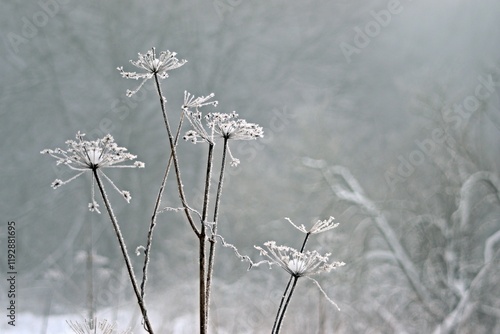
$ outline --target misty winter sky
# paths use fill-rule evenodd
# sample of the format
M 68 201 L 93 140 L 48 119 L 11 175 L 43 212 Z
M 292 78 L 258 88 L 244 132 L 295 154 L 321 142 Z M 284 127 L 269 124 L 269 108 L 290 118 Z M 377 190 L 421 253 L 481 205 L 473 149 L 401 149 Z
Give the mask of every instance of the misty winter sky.
M 141 95 L 129 100 L 125 90 L 134 88 L 141 82 L 122 79 L 117 67 L 133 70 L 129 60 L 153 47 L 176 52 L 189 62 L 163 82 L 169 111 L 179 113 L 185 89 L 199 96 L 215 92 L 219 112 L 237 111 L 244 119 L 264 126 L 265 140 L 233 146 L 232 153 L 242 161 L 237 169 L 229 171 L 221 222 L 242 222 L 221 227 L 221 232 L 248 254 L 259 258 L 253 246 L 275 238 L 285 242 L 295 240 L 295 234 L 283 220 L 284 216 L 304 225 L 315 219 L 335 216 L 341 225 L 339 242 L 353 242 L 351 232 L 360 219 L 349 220 L 344 207 L 327 191 L 317 192 L 318 175 L 304 164 L 304 157 L 347 167 L 374 201 L 385 207 L 398 208 L 415 193 L 426 194 L 421 211 L 434 210 L 434 196 L 450 190 L 439 187 L 428 150 L 439 144 L 441 124 L 452 132 L 464 134 L 464 147 L 477 154 L 473 161 L 482 169 L 499 174 L 500 108 L 499 92 L 500 72 L 500 4 L 496 1 L 409 0 L 371 1 L 177 1 L 59 0 L 34 2 L 1 0 L 0 133 L 1 180 L 0 211 L 3 221 L 17 221 L 19 312 L 85 314 L 84 305 L 64 297 L 76 288 L 66 281 L 51 280 L 48 274 L 70 275 L 73 281 L 84 276 L 74 259 L 85 248 L 84 227 L 90 221 L 109 243 L 96 245 L 98 254 L 112 259 L 118 252 L 106 216 L 89 214 L 90 180 L 82 178 L 55 191 L 49 187 L 54 178 L 69 178 L 72 174 L 55 166 L 54 160 L 40 154 L 41 149 L 60 147 L 80 130 L 95 138 L 111 132 L 120 146 L 125 146 L 147 164 L 144 170 L 113 174 L 113 179 L 128 186 L 134 200 L 128 205 L 114 197 L 118 219 L 147 222 L 166 160 L 166 138 L 156 96 L 149 81 Z M 157 249 L 173 268 L 166 288 L 159 277 L 151 281 L 168 291 L 185 290 L 187 302 L 171 312 L 173 318 L 196 309 L 196 300 L 182 283 L 195 273 L 196 253 L 187 247 L 190 236 L 182 217 L 167 213 L 176 223 L 160 225 L 157 234 L 172 246 Z M 246 266 L 227 253 L 218 278 L 228 286 L 259 285 L 258 276 L 276 276 L 271 285 L 287 279 L 264 269 L 246 274 Z M 182 141 L 180 148 L 187 192 L 195 203 L 203 178 L 204 153 L 200 155 L 199 148 Z M 138 223 L 126 225 L 131 251 L 144 242 L 146 228 Z M 321 245 L 343 256 L 341 243 L 330 246 L 326 241 Z M 165 200 L 178 204 L 173 182 Z M 338 294 L 339 304 L 351 305 L 347 296 Z M 264 333 L 272 319 L 273 310 L 262 325 Z M 54 294 L 52 308 L 47 312 L 47 296 Z M 3 249 L 5 231 L 2 224 L 0 240 Z M 119 257 L 109 271 L 120 267 Z M 445 110 L 444 117 L 434 111 Z

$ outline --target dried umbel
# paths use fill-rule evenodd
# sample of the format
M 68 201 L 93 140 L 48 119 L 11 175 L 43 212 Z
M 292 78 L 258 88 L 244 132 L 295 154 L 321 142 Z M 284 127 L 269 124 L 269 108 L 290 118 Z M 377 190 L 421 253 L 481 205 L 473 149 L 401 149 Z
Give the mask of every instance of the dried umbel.
M 98 320 L 94 318 L 94 319 L 85 320 L 83 323 L 78 321 L 66 321 L 74 333 L 79 334 L 132 334 L 131 330 L 119 331 L 116 328 L 116 324 L 112 324 L 107 322 L 107 320 Z
M 217 106 L 218 101 L 208 101 L 215 95 L 212 93 L 207 96 L 195 97 L 186 91 L 185 90 L 184 97 L 184 102 L 182 108 L 190 123 L 194 130 L 189 130 L 183 138 L 186 140 L 192 141 L 194 143 L 202 142 L 206 142 L 213 143 L 213 136 L 208 133 L 205 129 L 202 123 L 202 114 L 198 109 L 203 106 L 210 105 Z M 194 107 L 195 111 L 192 110 Z
M 114 142 L 114 138 L 109 134 L 99 139 L 92 141 L 83 140 L 85 135 L 79 131 L 76 135 L 76 140 L 66 140 L 67 150 L 59 148 L 42 150 L 41 153 L 50 155 L 56 159 L 56 165 L 64 165 L 78 173 L 69 179 L 64 181 L 57 178 L 51 186 L 55 189 L 74 180 L 86 172 L 92 173 L 92 201 L 88 206 L 90 210 L 100 213 L 99 206 L 95 200 L 94 181 L 94 171 L 99 173 L 107 179 L 116 191 L 123 196 L 126 201 L 130 202 L 131 197 L 130 192 L 124 190 L 120 190 L 113 182 L 103 171 L 104 168 L 142 168 L 145 166 L 143 162 L 137 161 L 128 165 L 122 163 L 135 160 L 136 156 L 127 152 L 126 148 L 120 147 Z
M 322 256 L 316 251 L 306 251 L 300 252 L 293 248 L 282 245 L 278 246 L 275 241 L 269 241 L 263 244 L 268 249 L 266 250 L 259 246 L 255 246 L 262 256 L 265 256 L 278 265 L 294 277 L 310 277 L 325 272 L 329 272 L 333 269 L 345 265 L 345 263 L 336 261 L 329 263 L 329 256 L 332 255 L 328 253 Z
M 284 245 L 277 246 L 275 241 L 269 241 L 263 244 L 267 249 L 257 246 L 253 246 L 260 251 L 261 255 L 267 257 L 270 261 L 269 263 L 278 265 L 291 275 L 281 299 L 272 331 L 273 334 L 279 334 L 284 317 L 299 278 L 304 277 L 314 282 L 320 291 L 330 303 L 339 309 L 338 305 L 331 299 L 328 296 L 318 282 L 313 276 L 322 273 L 326 273 L 341 266 L 345 265 L 345 263 L 336 261 L 329 263 L 329 253 L 322 255 L 315 251 L 304 251 L 303 249 L 306 243 L 310 233 L 306 232 L 307 234 L 304 242 L 301 251 L 295 249 Z
M 200 111 L 197 109 L 203 106 L 210 105 L 211 105 L 215 107 L 218 105 L 218 101 L 208 101 L 216 95 L 213 93 L 209 94 L 208 96 L 204 96 L 196 97 L 190 93 L 186 91 L 184 93 L 184 102 L 182 106 L 182 110 L 189 111 L 194 108 L 196 111 Z
M 300 226 L 298 226 L 292 222 L 290 218 L 285 218 L 287 221 L 297 229 L 302 232 L 308 234 L 318 234 L 332 229 L 337 227 L 339 225 L 338 223 L 334 223 L 334 217 L 329 217 L 329 219 L 325 220 L 318 220 L 308 231 L 302 223 Z
M 242 119 L 238 119 L 239 115 L 234 111 L 231 113 L 210 113 L 202 117 L 201 112 L 195 111 L 185 110 L 186 115 L 193 127 L 193 130 L 188 130 L 183 138 L 194 143 L 205 142 L 214 143 L 216 138 L 222 138 L 226 141 L 231 140 L 253 140 L 263 137 L 263 128 L 255 123 L 249 123 Z M 239 163 L 239 159 L 233 157 L 228 147 L 228 152 L 231 158 L 231 165 L 236 167 Z M 204 127 L 202 120 L 204 117 L 207 129 Z
M 187 61 L 183 59 L 182 60 L 176 59 L 176 52 L 164 51 L 160 52 L 158 59 L 156 56 L 155 48 L 153 48 L 144 54 L 138 53 L 138 61 L 129 61 L 136 67 L 146 71 L 142 73 L 132 72 L 125 72 L 121 66 L 117 68 L 123 77 L 129 79 L 141 79 L 143 80 L 139 86 L 133 91 L 127 90 L 126 95 L 129 97 L 137 93 L 147 80 L 153 78 L 156 74 L 159 78 L 164 79 L 168 77 L 168 71 L 178 68 L 185 64 Z

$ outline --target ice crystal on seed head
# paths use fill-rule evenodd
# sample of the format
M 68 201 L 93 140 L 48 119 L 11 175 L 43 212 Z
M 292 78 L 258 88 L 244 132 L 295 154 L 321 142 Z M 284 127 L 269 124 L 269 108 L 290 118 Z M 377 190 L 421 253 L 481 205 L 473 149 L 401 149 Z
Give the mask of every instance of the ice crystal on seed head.
M 85 319 L 85 322 L 73 321 L 66 321 L 74 333 L 79 334 L 131 334 L 132 332 L 128 330 L 118 332 L 116 328 L 116 323 L 112 324 L 108 323 L 106 319 L 102 320 L 98 320 L 94 318 L 89 320 Z
M 263 244 L 268 249 L 266 250 L 258 246 L 253 246 L 258 250 L 262 256 L 265 256 L 278 265 L 290 274 L 296 277 L 312 276 L 324 272 L 329 272 L 333 269 L 345 265 L 345 263 L 336 261 L 328 263 L 330 254 L 328 253 L 323 256 L 316 251 L 310 251 L 300 252 L 293 248 L 286 246 L 277 246 L 275 241 L 269 241 Z
M 216 94 L 212 93 L 207 96 L 202 96 L 194 98 L 196 97 L 185 90 L 184 95 L 184 102 L 182 108 L 184 110 L 189 110 L 193 108 L 195 108 L 197 112 L 199 108 L 206 105 L 213 105 L 215 108 L 218 104 L 218 101 L 207 101 L 214 97 L 215 95 Z
M 98 210 L 99 206 L 98 204 L 94 199 L 93 202 L 88 204 L 89 211 L 94 212 L 94 211 L 100 214 L 101 213 L 99 209 Z
M 337 227 L 339 225 L 338 223 L 334 223 L 334 217 L 329 217 L 329 219 L 323 221 L 319 220 L 308 230 L 307 231 L 305 227 L 302 223 L 299 227 L 293 223 L 290 218 L 285 218 L 287 221 L 300 231 L 307 234 L 316 234 L 324 232 Z
M 107 135 L 100 139 L 93 141 L 84 140 L 85 134 L 78 132 L 76 135 L 76 140 L 67 140 L 65 144 L 69 147 L 65 150 L 59 148 L 42 150 L 41 153 L 49 155 L 56 159 L 56 165 L 65 165 L 78 173 L 69 179 L 65 181 L 58 179 L 52 182 L 51 187 L 55 189 L 72 181 L 87 172 L 92 173 L 92 199 L 88 206 L 90 211 L 100 212 L 98 208 L 99 206 L 95 200 L 94 179 L 94 171 L 103 175 L 110 183 L 124 198 L 128 203 L 131 198 L 130 192 L 124 190 L 120 190 L 102 170 L 105 168 L 142 168 L 145 166 L 143 162 L 135 161 L 133 165 L 122 164 L 125 162 L 135 160 L 137 156 L 128 153 L 126 148 L 118 146 L 111 135 Z
M 182 60 L 176 59 L 176 52 L 164 51 L 161 52 L 159 58 L 156 58 L 155 48 L 153 48 L 144 54 L 138 53 L 138 61 L 130 61 L 135 67 L 147 71 L 143 73 L 131 72 L 125 72 L 121 66 L 117 68 L 123 77 L 129 79 L 141 79 L 143 80 L 139 86 L 133 91 L 127 90 L 126 95 L 129 97 L 137 93 L 147 80 L 157 75 L 162 79 L 168 78 L 168 71 L 178 68 L 184 65 L 187 61 L 183 59 Z
M 254 123 L 249 123 L 242 119 L 238 119 L 238 114 L 234 110 L 231 114 L 223 113 L 209 113 L 204 117 L 208 130 L 206 130 L 202 122 L 202 115 L 200 111 L 193 112 L 188 110 L 184 110 L 186 115 L 194 129 L 187 131 L 183 139 L 192 141 L 193 143 L 204 142 L 214 143 L 215 137 L 223 138 L 226 140 L 251 140 L 263 137 L 263 128 Z M 230 149 L 228 148 L 228 152 L 231 158 L 231 166 L 237 166 L 240 161 L 232 156 Z
M 208 127 L 212 129 L 215 135 L 226 139 L 239 140 L 251 140 L 263 137 L 263 128 L 254 123 L 248 123 L 243 119 L 238 119 L 238 115 L 234 110 L 231 114 L 219 113 L 211 113 L 206 116 Z
M 203 96 L 195 98 L 193 94 L 192 96 L 189 92 L 185 91 L 184 96 L 184 102 L 182 106 L 184 113 L 194 129 L 187 132 L 183 138 L 185 140 L 189 140 L 195 144 L 199 142 L 208 142 L 213 143 L 212 139 L 205 129 L 202 123 L 202 113 L 197 109 L 203 106 L 210 105 L 217 106 L 218 101 L 207 101 L 215 95 L 212 93 L 207 96 Z M 192 111 L 193 107 L 196 111 Z

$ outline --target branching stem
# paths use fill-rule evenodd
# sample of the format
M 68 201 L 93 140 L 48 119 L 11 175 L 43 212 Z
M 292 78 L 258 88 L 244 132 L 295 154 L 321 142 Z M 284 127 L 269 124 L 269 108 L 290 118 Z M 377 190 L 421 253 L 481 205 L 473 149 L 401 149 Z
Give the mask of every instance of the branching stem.
M 199 242 L 199 287 L 200 319 L 200 333 L 207 333 L 208 327 L 207 285 L 206 256 L 206 228 L 209 198 L 213 161 L 213 152 L 214 144 L 209 142 L 208 158 L 207 161 L 207 169 L 206 174 L 204 196 L 202 214 L 202 224 L 200 229 Z
M 208 269 L 206 288 L 206 293 L 207 325 L 208 323 L 208 316 L 210 304 L 211 291 L 212 283 L 215 254 L 216 239 L 215 238 L 217 231 L 218 217 L 221 195 L 223 186 L 223 182 L 225 169 L 228 144 L 228 139 L 225 137 L 224 142 L 222 157 L 221 168 L 219 179 L 218 187 L 216 197 L 216 201 L 214 211 L 214 215 L 212 231 L 210 239 L 209 238 L 210 244 L 209 252 Z
M 147 272 L 150 259 L 150 253 L 152 245 L 153 235 L 154 229 L 156 225 L 156 219 L 159 211 L 159 207 L 161 203 L 161 199 L 164 191 L 166 182 L 169 174 L 173 157 L 171 152 L 165 171 L 164 176 L 162 180 L 154 206 L 153 212 L 149 229 L 148 234 L 146 247 L 144 251 L 144 256 L 143 275 L 141 285 L 141 297 L 144 298 L 145 294 L 145 288 L 147 280 Z M 181 127 L 183 122 L 184 117 L 184 113 L 182 113 L 177 130 L 175 141 L 175 145 L 177 145 Z
M 171 153 L 174 164 L 174 168 L 176 173 L 176 177 L 178 188 L 179 194 L 186 216 L 191 227 L 194 233 L 199 237 L 201 232 L 199 231 L 194 222 L 188 205 L 185 197 L 178 160 L 176 149 L 176 144 L 173 137 L 168 118 L 165 105 L 166 103 L 163 95 L 157 72 L 154 76 L 158 94 L 160 99 L 161 108 L 168 136 L 171 149 Z

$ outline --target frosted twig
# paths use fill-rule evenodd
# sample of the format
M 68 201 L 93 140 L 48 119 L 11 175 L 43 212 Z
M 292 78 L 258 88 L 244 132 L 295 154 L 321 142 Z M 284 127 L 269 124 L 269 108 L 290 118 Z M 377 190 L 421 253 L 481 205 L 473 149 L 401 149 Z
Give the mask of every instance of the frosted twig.
M 336 307 L 339 312 L 340 310 L 340 309 L 336 303 L 330 298 L 320 285 L 314 278 L 306 276 L 306 278 L 312 281 L 318 288 L 324 296 L 330 303 Z
M 212 238 L 220 240 L 222 247 L 231 249 L 238 258 L 243 262 L 248 262 L 250 267 L 246 270 L 250 270 L 254 267 L 258 267 L 262 264 L 268 264 L 270 269 L 273 265 L 277 264 L 271 261 L 265 260 L 264 260 L 257 262 L 253 262 L 251 258 L 250 257 L 246 255 L 242 255 L 237 248 L 237 247 L 230 243 L 226 242 L 224 238 L 221 235 L 213 233 L 213 223 L 207 222 L 206 221 L 205 226 L 209 228 L 211 232 Z
M 153 329 L 149 321 L 145 304 L 140 292 L 139 288 L 134 272 L 121 231 L 116 217 L 109 202 L 106 192 L 103 186 L 96 169 L 92 170 L 104 202 L 117 237 L 118 241 L 126 266 L 133 289 L 136 295 L 139 306 L 143 317 L 144 325 L 145 329 L 151 334 L 153 334 Z
M 171 152 L 168 161 L 160 187 L 158 193 L 154 206 L 153 212 L 150 225 L 148 232 L 146 248 L 144 250 L 145 257 L 143 267 L 143 275 L 141 283 L 141 295 L 144 299 L 145 293 L 145 288 L 147 281 L 147 272 L 150 259 L 150 252 L 152 244 L 154 229 L 156 225 L 156 221 L 159 211 L 158 209 L 161 203 L 161 200 L 165 187 L 170 170 L 173 157 Z M 183 121 L 183 115 L 182 113 L 177 130 L 175 140 L 175 145 L 177 145 L 179 136 Z
M 161 213 L 171 211 L 176 212 L 180 212 L 185 210 L 185 207 L 164 207 L 164 208 L 158 211 L 158 213 Z M 200 212 L 197 210 L 189 206 L 187 206 L 188 209 L 196 214 L 200 219 L 201 221 L 202 216 Z

